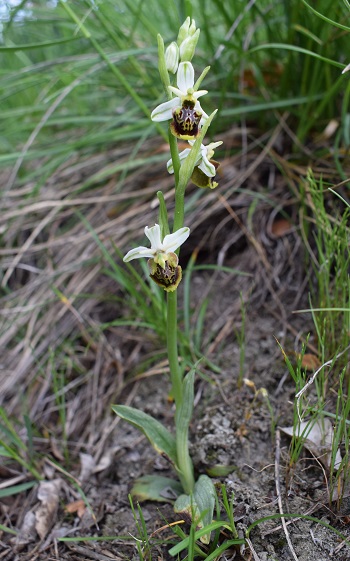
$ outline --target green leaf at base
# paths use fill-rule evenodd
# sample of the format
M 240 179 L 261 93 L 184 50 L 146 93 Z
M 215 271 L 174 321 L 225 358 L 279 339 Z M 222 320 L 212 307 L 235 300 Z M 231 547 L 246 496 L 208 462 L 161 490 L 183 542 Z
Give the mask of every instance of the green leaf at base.
M 137 409 L 128 406 L 120 405 L 112 405 L 112 410 L 123 419 L 125 420 L 140 430 L 148 439 L 157 452 L 162 455 L 165 455 L 175 467 L 177 464 L 176 443 L 173 435 L 158 421 L 151 416 Z
M 146 475 L 136 480 L 131 490 L 131 495 L 139 501 L 150 500 L 161 502 L 173 502 L 183 491 L 181 484 L 179 482 L 169 478 L 161 476 Z
M 186 515 L 190 517 L 198 528 L 203 528 L 211 523 L 212 521 L 215 504 L 215 488 L 211 479 L 205 475 L 201 475 L 195 485 L 193 494 L 189 495 L 180 495 L 176 501 L 174 507 L 174 511 L 177 513 Z M 208 544 L 210 541 L 210 533 L 208 533 L 203 535 L 200 539 L 204 544 Z

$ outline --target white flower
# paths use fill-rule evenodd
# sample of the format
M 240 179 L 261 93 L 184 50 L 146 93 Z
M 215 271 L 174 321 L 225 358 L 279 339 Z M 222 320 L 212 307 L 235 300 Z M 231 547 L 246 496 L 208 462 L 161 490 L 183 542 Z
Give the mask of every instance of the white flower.
M 208 93 L 207 90 L 194 91 L 194 70 L 192 64 L 187 61 L 179 64 L 177 75 L 177 88 L 168 85 L 169 90 L 177 96 L 167 102 L 161 104 L 154 109 L 151 114 L 151 119 L 158 122 L 168 120 L 173 118 L 173 111 L 183 107 L 184 102 L 189 101 L 194 104 L 193 111 L 199 113 L 204 121 L 208 118 L 208 115 L 203 111 L 199 102 L 198 98 Z
M 159 264 L 163 268 L 165 268 L 165 263 L 168 259 L 168 254 L 172 253 L 184 243 L 190 234 L 190 229 L 186 227 L 181 228 L 172 234 L 168 234 L 164 238 L 162 243 L 161 238 L 161 232 L 159 224 L 156 224 L 152 227 L 145 227 L 145 234 L 151 243 L 151 248 L 140 246 L 131 250 L 124 256 L 123 261 L 128 262 L 134 259 L 142 258 L 144 257 L 153 259 L 155 263 Z
M 207 145 L 201 144 L 200 153 L 198 157 L 197 161 L 195 165 L 208 177 L 215 177 L 216 173 L 216 169 L 214 165 L 209 161 L 213 158 L 215 149 L 223 143 L 222 141 L 217 141 L 219 142 L 214 142 Z M 179 157 L 182 165 L 183 162 L 189 154 L 192 149 L 188 148 L 179 153 Z M 173 164 L 171 158 L 167 163 L 167 169 L 170 174 L 174 173 Z M 189 143 L 192 147 L 195 141 L 191 140 L 190 139 Z

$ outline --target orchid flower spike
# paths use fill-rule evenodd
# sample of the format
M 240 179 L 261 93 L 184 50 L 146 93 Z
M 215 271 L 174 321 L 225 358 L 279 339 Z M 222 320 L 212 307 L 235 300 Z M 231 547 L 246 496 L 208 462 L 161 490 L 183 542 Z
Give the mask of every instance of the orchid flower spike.
M 128 262 L 134 259 L 138 259 L 144 257 L 153 259 L 153 261 L 164 269 L 170 253 L 172 253 L 182 245 L 187 239 L 190 233 L 190 229 L 186 227 L 181 228 L 172 234 L 167 234 L 161 242 L 161 232 L 159 224 L 156 224 L 152 227 L 145 227 L 145 234 L 151 243 L 151 248 L 140 246 L 131 250 L 124 256 L 123 261 Z
M 208 93 L 207 90 L 194 91 L 194 70 L 191 62 L 188 61 L 179 63 L 177 74 L 177 87 L 168 86 L 169 90 L 177 96 L 167 102 L 161 104 L 152 111 L 151 116 L 152 120 L 158 122 L 172 119 L 171 128 L 172 133 L 178 138 L 186 140 L 190 140 L 197 137 L 199 132 L 199 124 L 204 122 L 209 117 L 202 109 L 198 98 Z

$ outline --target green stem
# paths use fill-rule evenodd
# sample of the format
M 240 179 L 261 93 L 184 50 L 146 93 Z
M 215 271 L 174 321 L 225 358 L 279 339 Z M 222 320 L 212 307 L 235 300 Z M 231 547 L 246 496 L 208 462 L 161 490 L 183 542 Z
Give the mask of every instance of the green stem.
M 177 291 L 167 293 L 167 348 L 171 380 L 172 388 L 172 392 L 177 409 L 179 407 L 182 401 L 182 374 L 179 365 L 178 351 L 177 334 Z
M 184 198 L 186 185 L 182 190 L 179 185 L 175 193 L 175 202 L 174 221 L 174 225 L 173 230 L 174 232 L 183 227 L 184 221 Z
M 177 333 L 178 329 L 177 318 L 178 314 L 177 309 L 177 290 L 167 294 L 167 347 L 172 386 L 172 391 L 175 401 L 176 410 L 175 423 L 177 459 L 177 472 L 184 490 L 187 495 L 193 492 L 195 482 L 193 464 L 189 453 L 188 438 L 188 431 L 189 421 L 183 427 L 184 415 L 184 408 L 193 408 L 193 397 L 189 396 L 185 390 L 185 382 L 183 378 L 182 370 L 179 363 Z M 169 145 L 174 169 L 175 189 L 175 208 L 173 230 L 175 232 L 183 226 L 184 218 L 184 198 L 187 182 L 180 181 L 180 163 L 177 139 L 172 134 L 169 126 Z
M 190 390 L 187 381 L 183 377 L 182 369 L 179 364 L 177 333 L 178 329 L 177 318 L 178 314 L 177 309 L 177 291 L 168 293 L 167 301 L 167 345 L 169 365 L 171 374 L 172 387 L 172 391 L 175 401 L 176 410 L 175 421 L 175 432 L 177 456 L 177 472 L 185 493 L 188 494 L 192 493 L 195 485 L 193 463 L 189 453 L 188 436 L 188 429 L 193 407 L 193 382 Z M 180 178 L 180 163 L 177 139 L 172 134 L 169 126 L 169 144 L 174 171 L 175 187 L 175 206 L 173 232 L 175 232 L 183 226 L 184 220 L 184 197 L 188 179 Z
M 176 196 L 178 183 L 179 183 L 180 160 L 179 157 L 178 146 L 176 137 L 172 134 L 170 128 L 170 124 L 169 127 L 169 144 L 174 171 L 175 187 L 175 198 Z
M 177 320 L 177 291 L 169 292 L 167 296 L 167 347 L 172 387 L 172 392 L 175 400 L 176 408 L 178 408 L 182 401 L 182 374 L 179 365 L 178 348 L 177 333 L 178 329 Z M 178 150 L 177 139 L 172 135 L 169 126 L 169 143 L 172 161 L 173 162 L 175 183 L 175 201 L 177 190 L 179 177 L 180 163 Z M 178 229 L 174 224 L 173 232 Z

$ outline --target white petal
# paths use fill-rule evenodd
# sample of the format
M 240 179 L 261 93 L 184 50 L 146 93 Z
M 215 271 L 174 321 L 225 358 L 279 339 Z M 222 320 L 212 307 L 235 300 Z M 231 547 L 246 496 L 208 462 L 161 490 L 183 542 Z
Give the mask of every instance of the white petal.
M 167 102 L 161 104 L 154 109 L 151 114 L 151 119 L 157 122 L 172 119 L 172 110 L 176 107 L 181 107 L 181 100 L 178 98 L 174 98 Z
M 152 249 L 144 247 L 145 246 L 140 246 L 131 250 L 124 256 L 123 260 L 124 262 L 128 262 L 134 259 L 137 259 L 146 257 L 150 258 L 154 256 L 154 251 L 152 251 Z
M 207 147 L 207 150 L 212 150 L 214 151 L 215 149 L 223 144 L 223 141 L 216 141 L 218 142 L 214 142 L 210 143 Z
M 187 93 L 188 89 L 193 88 L 194 84 L 194 70 L 192 64 L 187 61 L 179 64 L 177 75 L 177 86 L 182 92 Z
M 201 152 L 202 158 L 206 158 L 205 157 L 209 160 L 213 158 L 215 151 L 216 148 L 223 144 L 223 141 L 219 141 L 217 142 L 213 142 L 208 144 L 207 146 L 201 145 Z
M 162 249 L 161 236 L 160 226 L 156 223 L 155 226 L 148 228 L 146 225 L 145 230 L 145 234 L 150 241 L 151 243 L 151 248 L 153 251 L 157 251 L 161 249 Z
M 173 174 L 174 173 L 174 169 L 172 159 L 170 159 L 169 161 L 168 159 L 167 166 L 167 170 L 169 174 Z
M 206 154 L 202 153 L 202 159 L 201 163 L 198 167 L 203 171 L 206 176 L 210 177 L 214 177 L 216 173 L 215 166 L 212 164 L 210 162 L 207 158 Z
M 189 154 L 191 150 L 190 148 L 186 148 L 181 152 L 179 154 L 180 161 L 181 163 L 186 159 Z
M 199 90 L 195 92 L 194 91 L 194 95 L 193 93 L 195 99 L 197 99 L 202 96 L 207 94 L 209 92 L 206 90 Z
M 168 86 L 168 90 L 173 93 L 179 98 L 183 97 L 185 93 L 186 95 L 187 93 L 188 92 L 183 92 L 177 88 L 173 86 Z
M 173 252 L 185 242 L 188 237 L 190 233 L 190 229 L 186 227 L 178 229 L 175 233 L 165 236 L 163 243 L 163 251 L 167 252 Z

